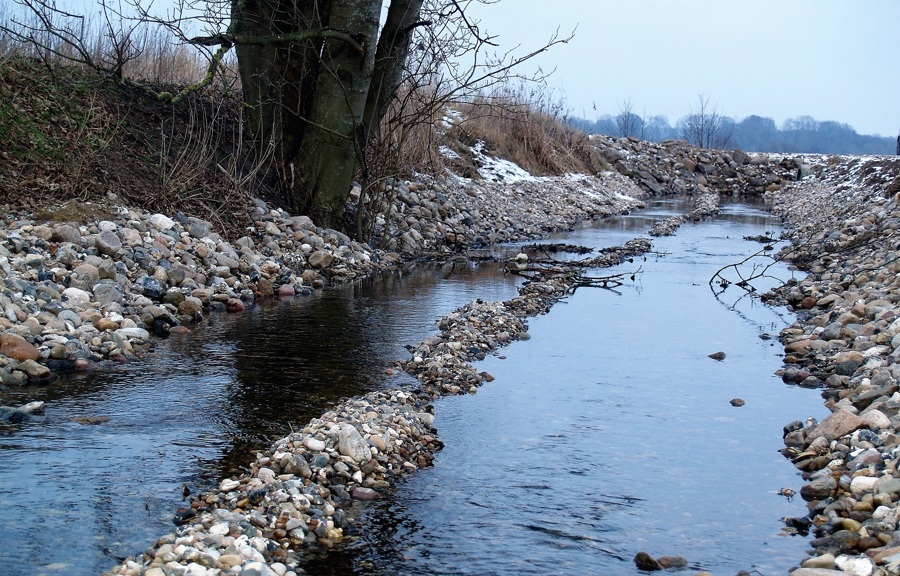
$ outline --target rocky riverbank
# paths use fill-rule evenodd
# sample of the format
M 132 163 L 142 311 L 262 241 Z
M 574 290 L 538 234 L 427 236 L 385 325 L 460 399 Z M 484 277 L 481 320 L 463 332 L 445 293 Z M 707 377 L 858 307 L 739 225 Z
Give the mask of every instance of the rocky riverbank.
M 900 319 L 900 297 L 900 235 L 900 162 L 893 158 L 806 158 L 818 174 L 772 194 L 776 210 L 791 226 L 792 245 L 784 255 L 809 275 L 790 282 L 773 295 L 794 308 L 799 320 L 780 334 L 785 345 L 784 381 L 790 384 L 820 389 L 832 414 L 821 422 L 800 419 L 785 426 L 785 454 L 803 474 L 804 484 L 799 492 L 811 510 L 806 517 L 785 519 L 790 530 L 812 533 L 814 552 L 793 575 L 816 576 L 847 573 L 859 576 L 900 574 L 900 460 L 900 393 Z

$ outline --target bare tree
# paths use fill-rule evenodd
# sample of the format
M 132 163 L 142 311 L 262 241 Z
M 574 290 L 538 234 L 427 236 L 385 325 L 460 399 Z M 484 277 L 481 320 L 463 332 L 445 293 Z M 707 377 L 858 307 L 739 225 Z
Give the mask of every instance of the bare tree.
M 698 97 L 698 103 L 696 108 L 690 108 L 690 113 L 678 121 L 678 128 L 683 138 L 697 147 L 722 149 L 727 146 L 731 138 L 733 130 L 733 122 L 727 122 L 725 117 L 719 113 L 716 106 L 710 104 L 707 96 L 701 93 Z
M 53 0 L 16 0 L 33 19 L 15 21 L 3 31 L 50 57 L 69 58 L 103 73 L 116 83 L 137 86 L 161 100 L 173 102 L 210 85 L 233 48 L 236 52 L 249 143 L 265 161 L 286 205 L 291 211 L 311 215 L 320 226 L 339 227 L 354 179 L 361 171 L 367 180 L 367 155 L 376 139 L 386 131 L 381 127 L 390 110 L 395 112 L 389 133 L 399 127 L 401 132 L 435 113 L 436 106 L 467 90 L 484 90 L 510 76 L 517 65 L 567 38 L 552 37 L 548 42 L 524 56 L 507 53 L 489 58 L 485 53 L 494 44 L 466 11 L 473 2 L 491 3 L 496 0 L 234 0 L 178 0 L 174 9 L 162 15 L 152 14 L 137 0 L 123 0 L 132 3 L 130 12 L 101 0 L 101 14 L 106 23 L 106 43 L 111 49 L 99 55 L 86 43 L 86 17 L 59 9 Z M 173 94 L 127 76 L 125 66 L 139 54 L 133 41 L 137 28 L 152 24 L 170 31 L 174 40 L 193 47 L 208 60 L 207 74 L 197 82 Z M 422 90 L 425 86 L 437 96 L 412 113 L 409 108 L 423 105 Z M 379 21 L 383 6 L 388 10 L 385 21 Z
M 619 112 L 614 118 L 619 135 L 623 137 L 632 137 L 637 135 L 642 120 L 637 115 L 633 113 L 633 103 L 627 99 L 619 104 Z

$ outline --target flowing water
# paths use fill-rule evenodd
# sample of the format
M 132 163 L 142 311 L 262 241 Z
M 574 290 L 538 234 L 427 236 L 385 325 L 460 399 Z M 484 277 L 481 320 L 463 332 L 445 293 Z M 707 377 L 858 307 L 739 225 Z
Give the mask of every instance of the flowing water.
M 322 558 L 312 555 L 305 569 L 312 574 L 465 574 L 632 573 L 634 552 L 683 555 L 696 567 L 724 574 L 755 568 L 769 575 L 783 573 L 804 555 L 805 539 L 780 535 L 780 517 L 803 515 L 806 506 L 775 494 L 782 487 L 800 488 L 799 475 L 779 453 L 782 426 L 793 419 L 824 415 L 820 397 L 813 392 L 786 386 L 772 374 L 780 365 L 780 345 L 759 336 L 778 333 L 788 318 L 785 312 L 763 306 L 733 286 L 716 299 L 707 283 L 714 270 L 756 251 L 760 247 L 741 238 L 774 229 L 775 221 L 759 208 L 733 204 L 716 221 L 684 225 L 675 238 L 654 239 L 654 253 L 614 270 L 591 271 L 595 276 L 623 272 L 627 283 L 615 291 L 583 287 L 547 315 L 530 320 L 531 341 L 517 342 L 477 366 L 497 377 L 475 395 L 438 400 L 436 425 L 446 446 L 433 467 L 409 477 L 387 499 L 362 510 L 360 538 Z M 182 502 L 182 486 L 203 491 L 251 461 L 255 451 L 343 399 L 374 389 L 413 384 L 408 375 L 388 375 L 383 368 L 408 355 L 404 347 L 434 332 L 434 319 L 473 299 L 504 300 L 514 295 L 517 280 L 490 264 L 460 264 L 404 270 L 314 297 L 254 307 L 241 316 L 215 316 L 192 335 L 168 339 L 146 362 L 60 382 L 29 396 L 49 401 L 45 421 L 0 431 L 0 574 L 98 574 L 124 556 L 138 553 L 171 528 L 171 514 Z M 573 232 L 564 241 L 598 247 L 615 245 L 647 232 L 652 221 L 682 207 L 663 201 L 646 211 Z M 110 418 L 97 426 L 73 422 L 79 415 Z M 707 354 L 725 351 L 724 361 L 708 359 Z M 728 402 L 737 396 L 747 403 L 738 409 Z

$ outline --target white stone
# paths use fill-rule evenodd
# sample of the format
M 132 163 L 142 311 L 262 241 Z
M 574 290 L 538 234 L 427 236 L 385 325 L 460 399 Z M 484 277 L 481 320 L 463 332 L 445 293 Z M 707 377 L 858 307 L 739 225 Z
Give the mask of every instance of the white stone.
M 172 219 L 165 216 L 161 214 L 153 214 L 149 219 L 151 224 L 158 229 L 163 231 L 168 230 L 174 227 L 175 223 Z
M 891 425 L 891 421 L 885 414 L 878 410 L 870 410 L 861 416 L 862 420 L 868 425 L 870 429 L 877 430 L 888 429 Z
M 86 306 L 90 302 L 91 298 L 90 294 L 83 290 L 73 287 L 68 287 L 62 293 L 63 299 L 73 306 L 82 307 Z
M 361 464 L 367 462 L 371 459 L 371 452 L 367 443 L 355 427 L 349 424 L 345 424 L 340 427 L 339 434 L 338 450 L 342 454 L 351 458 L 356 462 Z
M 18 410 L 29 414 L 35 414 L 43 412 L 45 405 L 44 401 L 33 401 L 19 407 Z
M 876 508 L 872 514 L 872 518 L 880 520 L 884 518 L 891 513 L 891 508 L 883 505 Z
M 248 563 L 243 566 L 243 570 L 256 570 L 262 576 L 280 576 L 262 561 L 257 561 Z
M 232 491 L 236 489 L 240 486 L 240 482 L 230 479 L 226 479 L 221 482 L 220 487 L 220 491 L 225 492 Z
M 876 477 L 864 476 L 856 476 L 851 482 L 850 489 L 855 498 L 868 493 L 873 492 L 876 483 L 878 479 Z
M 266 484 L 273 484 L 276 480 L 276 474 L 272 469 L 264 467 L 258 470 L 257 476 L 260 480 Z
M 858 556 L 840 555 L 835 559 L 835 563 L 841 570 L 854 576 L 871 576 L 875 570 L 875 566 L 870 558 L 863 556 Z
M 137 327 L 128 327 L 124 328 L 121 328 L 115 331 L 116 334 L 125 339 L 138 339 L 143 341 L 147 341 L 150 339 L 150 335 L 148 331 Z
M 206 576 L 210 574 L 208 569 L 200 564 L 192 562 L 186 566 L 187 573 L 191 576 Z
M 223 536 L 229 533 L 229 524 L 226 522 L 220 522 L 210 527 L 209 532 L 210 534 Z
M 249 560 L 251 564 L 255 562 L 264 562 L 265 560 L 264 556 L 256 549 L 249 545 L 245 544 L 239 548 L 239 554 L 247 560 Z
M 307 437 L 303 443 L 309 450 L 316 452 L 320 452 L 325 450 L 326 446 L 325 442 L 316 438 L 312 437 Z

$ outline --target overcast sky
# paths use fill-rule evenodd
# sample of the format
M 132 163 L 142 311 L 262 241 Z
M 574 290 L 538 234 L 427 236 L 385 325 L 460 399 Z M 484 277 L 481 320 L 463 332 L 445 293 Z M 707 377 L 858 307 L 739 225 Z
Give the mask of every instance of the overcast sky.
M 615 115 L 627 99 L 638 116 L 664 114 L 672 125 L 697 105 L 698 94 L 705 94 L 720 112 L 739 120 L 753 114 L 773 118 L 780 127 L 785 119 L 805 115 L 849 124 L 860 133 L 896 136 L 900 130 L 900 0 L 750 0 L 741 2 L 716 0 L 502 0 L 494 5 L 470 7 L 482 30 L 496 36 L 502 50 L 520 45 L 522 54 L 541 45 L 558 29 L 563 36 L 575 29 L 575 39 L 540 56 L 536 63 L 544 69 L 557 68 L 547 83 L 565 99 L 573 114 L 592 120 L 605 114 Z

